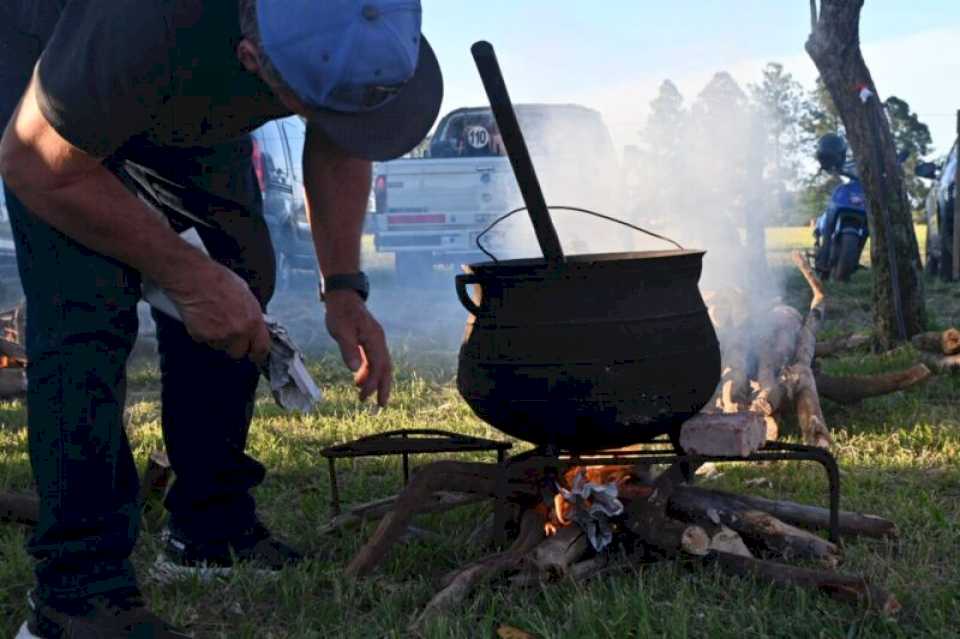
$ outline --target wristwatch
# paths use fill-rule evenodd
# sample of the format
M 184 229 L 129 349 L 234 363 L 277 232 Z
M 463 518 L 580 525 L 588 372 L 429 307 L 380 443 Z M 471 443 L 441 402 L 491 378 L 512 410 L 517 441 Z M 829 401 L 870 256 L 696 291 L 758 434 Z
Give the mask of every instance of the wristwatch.
M 320 286 L 320 299 L 325 302 L 327 293 L 338 290 L 354 290 L 365 303 L 369 296 L 369 281 L 367 276 L 364 272 L 360 271 L 359 272 L 347 274 L 337 274 L 326 277 L 321 277 Z

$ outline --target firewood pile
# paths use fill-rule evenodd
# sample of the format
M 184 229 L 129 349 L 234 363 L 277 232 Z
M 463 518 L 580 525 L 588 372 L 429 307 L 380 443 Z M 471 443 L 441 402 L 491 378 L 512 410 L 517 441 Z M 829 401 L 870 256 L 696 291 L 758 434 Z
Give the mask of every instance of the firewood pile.
M 0 400 L 12 399 L 24 396 L 27 388 L 26 373 L 27 358 L 21 341 L 24 333 L 25 319 L 25 308 L 23 304 L 18 304 L 12 308 L 0 312 Z
M 372 574 L 387 557 L 392 548 L 408 536 L 408 530 L 416 515 L 443 511 L 502 495 L 509 501 L 506 527 L 512 541 L 503 549 L 452 571 L 440 580 L 437 591 L 414 620 L 411 630 L 420 628 L 438 613 L 454 611 L 483 583 L 503 588 L 538 587 L 564 578 L 580 582 L 663 559 L 685 559 L 732 574 L 770 583 L 806 587 L 888 616 L 901 608 L 895 596 L 861 576 L 837 572 L 843 550 L 814 532 L 828 527 L 829 510 L 793 502 L 740 495 L 684 484 L 681 464 L 675 464 L 655 476 L 650 466 L 573 466 L 553 479 L 552 498 L 544 496 L 549 459 L 533 457 L 504 466 L 443 460 L 424 466 L 398 496 L 354 507 L 338 516 L 321 533 L 347 533 L 366 521 L 380 520 L 375 532 L 347 565 L 346 574 L 357 579 Z M 841 535 L 895 540 L 899 534 L 894 523 L 876 516 L 841 511 Z M 467 543 L 489 543 L 497 527 L 488 519 L 481 521 Z M 803 561 L 803 568 L 788 562 Z
M 871 337 L 864 334 L 847 335 L 818 343 L 817 334 L 826 313 L 826 298 L 822 285 L 803 256 L 798 251 L 792 258 L 811 288 L 812 298 L 806 317 L 793 308 L 775 301 L 754 301 L 751 296 L 737 289 L 708 293 L 704 296 L 719 337 L 722 351 L 723 375 L 715 396 L 704 410 L 710 412 L 735 413 L 749 411 L 762 413 L 767 423 L 767 440 L 778 439 L 781 420 L 788 414 L 795 414 L 805 443 L 827 448 L 833 442 L 821 406 L 821 396 L 842 404 L 856 403 L 866 398 L 903 390 L 924 381 L 932 374 L 930 368 L 939 371 L 954 365 L 960 367 L 960 357 L 947 352 L 948 347 L 960 353 L 960 333 L 917 336 L 923 345 L 936 343 L 944 351 L 938 356 L 931 355 L 908 369 L 877 375 L 835 377 L 818 370 L 817 360 L 868 345 Z

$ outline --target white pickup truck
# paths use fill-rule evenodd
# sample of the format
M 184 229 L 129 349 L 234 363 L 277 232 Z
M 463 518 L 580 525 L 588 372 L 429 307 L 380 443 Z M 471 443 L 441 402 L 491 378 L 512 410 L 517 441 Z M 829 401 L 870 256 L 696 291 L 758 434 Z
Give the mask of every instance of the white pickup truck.
M 477 235 L 499 216 L 523 203 L 490 108 L 462 108 L 449 113 L 440 121 L 423 157 L 400 159 L 375 165 L 370 223 L 378 252 L 394 254 L 399 279 L 412 282 L 428 273 L 435 264 L 460 264 L 484 258 L 476 246 Z M 610 135 L 599 113 L 581 106 L 520 104 L 515 109 L 548 203 L 610 210 L 619 194 L 620 170 Z M 509 253 L 504 230 L 499 228 L 484 238 L 484 245 L 501 257 Z

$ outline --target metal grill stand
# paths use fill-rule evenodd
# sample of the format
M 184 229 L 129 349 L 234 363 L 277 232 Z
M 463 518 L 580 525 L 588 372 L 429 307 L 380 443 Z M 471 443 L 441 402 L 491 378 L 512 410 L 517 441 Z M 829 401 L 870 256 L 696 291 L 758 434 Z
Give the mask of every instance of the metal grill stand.
M 504 464 L 505 452 L 513 447 L 511 443 L 480 438 L 434 429 L 405 429 L 381 433 L 324 449 L 320 452 L 328 461 L 328 467 L 331 486 L 331 507 L 332 517 L 341 513 L 338 479 L 336 468 L 336 459 L 401 455 L 404 485 L 408 484 L 410 472 L 409 455 L 417 454 L 465 453 L 474 452 L 497 452 L 497 463 Z
M 675 469 L 681 471 L 676 475 L 685 477 L 688 482 L 694 470 L 704 463 L 736 462 L 759 463 L 774 461 L 812 461 L 820 464 L 826 472 L 829 486 L 829 540 L 839 544 L 840 536 L 839 514 L 840 485 L 839 470 L 835 457 L 828 451 L 817 447 L 780 442 L 769 442 L 756 452 L 746 457 L 724 456 L 687 455 L 667 438 L 623 449 L 573 452 L 541 447 L 514 456 L 502 462 L 502 469 L 499 475 L 495 516 L 497 543 L 504 543 L 507 537 L 508 501 L 506 497 L 506 479 L 510 474 L 510 466 L 520 463 L 528 464 L 542 469 L 545 479 L 559 477 L 569 468 L 580 466 L 668 465 L 667 473 Z

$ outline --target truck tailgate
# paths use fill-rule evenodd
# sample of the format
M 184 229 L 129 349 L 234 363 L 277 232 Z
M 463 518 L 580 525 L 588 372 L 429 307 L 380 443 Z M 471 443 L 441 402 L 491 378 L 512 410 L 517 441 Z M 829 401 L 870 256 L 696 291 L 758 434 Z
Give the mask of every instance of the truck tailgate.
M 387 179 L 387 214 L 419 214 L 432 213 L 450 215 L 468 213 L 504 212 L 509 198 L 513 197 L 516 190 L 512 183 L 512 174 L 505 158 L 462 158 L 464 159 L 412 160 L 396 161 L 383 165 L 383 173 Z

